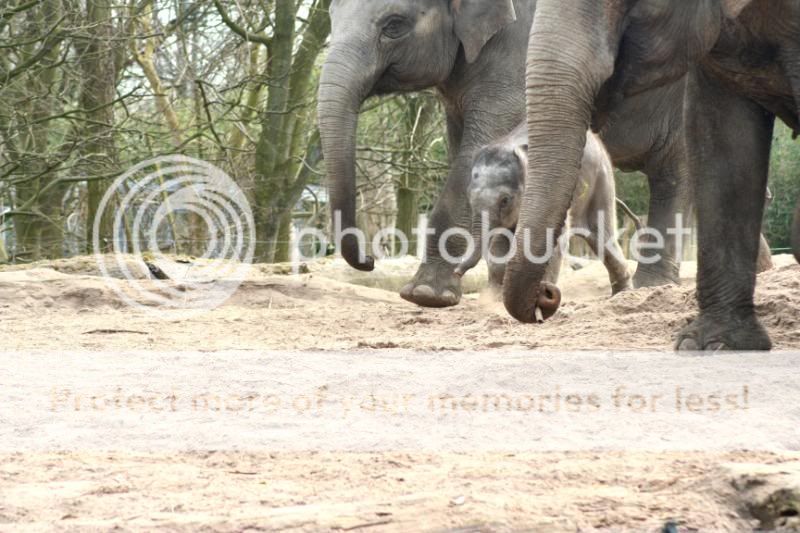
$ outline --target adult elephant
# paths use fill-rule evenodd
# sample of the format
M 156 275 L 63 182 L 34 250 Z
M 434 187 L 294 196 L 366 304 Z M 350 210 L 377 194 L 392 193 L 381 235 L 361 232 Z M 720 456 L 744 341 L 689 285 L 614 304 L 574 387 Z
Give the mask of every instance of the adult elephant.
M 698 276 L 699 317 L 679 334 L 677 347 L 683 350 L 770 349 L 770 339 L 755 316 L 753 298 L 757 254 L 774 120 L 777 115 L 796 131 L 800 131 L 800 53 L 800 0 L 698 0 L 686 3 L 655 0 L 539 0 L 529 46 L 527 80 L 529 135 L 529 174 L 517 234 L 518 252 L 508 266 L 504 283 L 504 301 L 509 312 L 519 320 L 533 323 L 544 267 L 527 260 L 526 255 L 542 256 L 548 244 L 534 233 L 528 251 L 523 248 L 525 234 L 536 228 L 561 228 L 573 190 L 588 126 L 603 128 L 626 101 L 654 88 L 667 85 L 688 74 L 685 119 L 688 160 L 698 218 L 699 243 Z
M 536 0 L 333 0 L 331 7 L 332 32 L 329 52 L 321 73 L 318 112 L 322 144 L 328 175 L 332 213 L 341 217 L 341 252 L 345 260 L 358 270 L 371 271 L 375 260 L 365 254 L 355 235 L 347 230 L 355 227 L 356 190 L 355 183 L 355 143 L 359 109 L 369 96 L 418 90 L 433 87 L 437 89 L 446 110 L 451 166 L 445 186 L 429 219 L 431 233 L 428 237 L 426 258 L 411 283 L 400 292 L 405 299 L 424 306 L 439 307 L 456 305 L 461 297 L 460 280 L 452 274 L 456 265 L 443 259 L 437 244 L 443 233 L 453 227 L 468 228 L 470 218 L 466 188 L 474 151 L 507 132 L 525 118 L 524 69 L 528 38 Z M 454 257 L 462 255 L 466 245 L 463 239 L 450 238 L 447 251 Z
M 473 156 L 478 148 L 509 132 L 525 115 L 525 59 L 536 0 L 404 0 L 396 3 L 385 0 L 334 0 L 331 7 L 332 31 L 330 51 L 323 68 L 319 93 L 319 120 L 334 213 L 339 212 L 342 230 L 355 227 L 355 138 L 359 108 L 368 96 L 437 87 L 446 111 L 452 165 L 443 191 L 429 219 L 433 234 L 429 236 L 426 257 L 414 279 L 400 293 L 406 299 L 423 306 L 440 307 L 458 304 L 461 294 L 460 279 L 452 274 L 456 265 L 442 259 L 438 246 L 441 235 L 452 226 L 468 227 L 470 216 L 466 193 Z M 682 131 L 683 83 L 679 82 L 633 101 L 620 112 L 619 127 L 603 132 L 603 138 L 617 166 L 647 173 L 651 191 L 650 225 L 664 233 L 675 214 L 686 210 L 682 184 L 686 181 Z M 661 262 L 640 265 L 633 280 L 637 287 L 679 282 L 679 259 L 675 259 L 675 237 L 667 235 Z M 342 239 L 341 252 L 348 263 L 359 270 L 373 270 L 373 258 L 362 255 L 357 239 L 349 233 Z M 455 237 L 449 241 L 450 255 L 459 256 L 465 251 Z M 636 124 L 643 115 L 650 118 L 648 125 Z

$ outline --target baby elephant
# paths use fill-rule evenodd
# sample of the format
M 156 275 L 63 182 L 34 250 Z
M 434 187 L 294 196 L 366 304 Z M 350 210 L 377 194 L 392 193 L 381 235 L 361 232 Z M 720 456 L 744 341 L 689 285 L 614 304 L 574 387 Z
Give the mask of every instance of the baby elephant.
M 527 173 L 527 125 L 524 121 L 508 135 L 481 149 L 475 159 L 468 191 L 473 220 L 474 251 L 456 269 L 455 273 L 460 276 L 476 265 L 483 254 L 482 235 L 499 228 L 514 230 L 516 226 Z M 615 187 L 612 163 L 602 143 L 594 133 L 588 132 L 579 179 L 568 216 L 568 221 L 574 232 L 582 236 L 597 255 L 602 257 L 610 278 L 613 294 L 632 288 L 631 277 L 621 250 L 615 239 L 616 232 Z M 557 310 L 560 294 L 554 285 L 558 279 L 561 262 L 560 248 L 556 243 L 544 281 L 549 284 L 539 305 L 545 319 Z M 491 285 L 498 286 L 502 283 L 505 267 L 504 263 L 494 263 L 489 259 L 506 257 L 510 249 L 509 232 L 495 232 L 487 245 L 492 254 L 488 258 Z M 610 238 L 610 250 L 599 251 Z

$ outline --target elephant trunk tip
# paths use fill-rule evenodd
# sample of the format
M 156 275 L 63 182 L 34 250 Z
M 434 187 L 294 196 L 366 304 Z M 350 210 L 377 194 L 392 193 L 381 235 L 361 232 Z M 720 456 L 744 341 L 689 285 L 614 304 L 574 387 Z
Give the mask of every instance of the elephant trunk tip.
M 523 323 L 527 323 L 531 324 L 536 323 L 541 324 L 550 318 L 555 315 L 560 306 L 562 298 L 561 291 L 556 285 L 546 282 L 541 282 L 539 286 L 539 290 L 532 302 L 521 306 L 515 305 L 510 305 L 508 299 L 506 302 L 506 307 L 509 312 L 514 318 Z
M 375 267 L 375 262 L 373 257 L 368 256 L 362 261 L 355 261 L 347 260 L 349 265 L 357 270 L 365 272 L 370 272 L 374 271 Z
M 357 270 L 365 272 L 370 272 L 374 270 L 375 266 L 375 261 L 373 257 L 362 253 L 358 240 L 349 235 L 343 238 L 341 245 L 341 255 L 350 266 Z
M 550 318 L 556 313 L 560 306 L 562 298 L 561 291 L 556 285 L 543 281 L 540 285 L 540 290 L 536 302 L 535 314 L 539 314 L 541 319 L 540 321 L 537 316 L 537 322 L 541 323 Z

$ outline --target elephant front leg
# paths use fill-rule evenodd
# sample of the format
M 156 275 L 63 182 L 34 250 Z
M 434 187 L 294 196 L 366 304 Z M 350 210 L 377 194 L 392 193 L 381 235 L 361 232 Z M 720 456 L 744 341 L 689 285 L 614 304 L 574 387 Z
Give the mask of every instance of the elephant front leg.
M 753 298 L 756 276 L 756 265 L 774 118 L 753 102 L 731 93 L 699 73 L 690 85 L 697 105 L 689 110 L 690 146 L 694 146 L 690 159 L 698 223 L 698 262 L 697 293 L 700 313 L 696 320 L 679 334 L 676 347 L 681 350 L 768 350 L 772 347 L 768 335 L 756 317 Z
M 501 294 L 501 289 L 505 273 L 505 268 L 508 261 L 512 243 L 508 236 L 504 234 L 497 234 L 491 239 L 489 249 L 489 255 L 487 259 L 489 285 L 491 289 L 497 292 L 499 297 Z
M 471 216 L 466 190 L 472 158 L 461 154 L 453 160 L 450 174 L 444 188 L 429 218 L 425 239 L 425 256 L 412 281 L 402 288 L 400 294 L 403 299 L 424 307 L 440 308 L 457 305 L 462 297 L 461 278 L 453 273 L 467 250 L 465 236 L 469 235 L 468 229 Z M 460 235 L 452 231 L 457 228 L 464 230 Z

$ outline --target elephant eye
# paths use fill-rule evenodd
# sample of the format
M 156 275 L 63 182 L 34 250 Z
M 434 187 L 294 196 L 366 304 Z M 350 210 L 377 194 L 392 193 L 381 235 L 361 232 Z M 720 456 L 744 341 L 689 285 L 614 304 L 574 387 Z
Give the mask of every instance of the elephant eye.
M 404 17 L 395 15 L 390 17 L 384 24 L 382 32 L 384 36 L 390 39 L 397 39 L 402 37 L 408 33 L 411 29 L 410 21 Z

